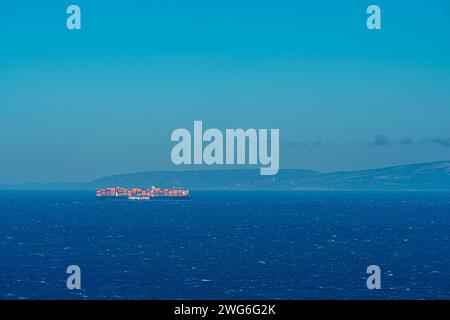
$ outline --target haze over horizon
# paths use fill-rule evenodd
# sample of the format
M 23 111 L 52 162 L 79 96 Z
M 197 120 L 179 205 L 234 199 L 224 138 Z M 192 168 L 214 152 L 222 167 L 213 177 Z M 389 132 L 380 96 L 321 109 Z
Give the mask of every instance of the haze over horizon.
M 82 30 L 70 31 L 65 28 L 67 2 L 47 0 L 39 1 L 6 1 L 0 1 L 0 111 L 0 183 L 16 183 L 84 182 L 115 174 L 163 170 L 197 170 L 195 166 L 176 167 L 170 162 L 171 132 L 178 128 L 192 129 L 194 120 L 202 120 L 206 128 L 280 128 L 280 168 L 312 169 L 323 172 L 366 169 L 450 159 L 450 43 L 447 39 L 450 29 L 450 3 L 436 0 L 402 3 L 383 0 L 375 1 L 382 9 L 382 30 L 372 32 L 365 27 L 367 2 L 354 1 L 299 4 L 295 1 L 220 1 L 162 2 L 130 0 L 119 5 L 104 1 L 75 1 L 82 9 Z
M 135 172 L 128 172 L 114 173 L 110 175 L 95 177 L 95 178 L 83 181 L 49 181 L 45 182 L 31 181 L 15 183 L 7 183 L 3 181 L 0 181 L 0 186 L 13 186 L 36 185 L 59 185 L 82 184 L 87 184 L 98 180 L 107 179 L 114 177 L 118 177 L 136 175 L 141 175 L 157 173 L 188 173 L 210 171 L 211 173 L 215 172 L 232 171 L 238 172 L 243 171 L 253 171 L 258 173 L 260 168 L 256 166 L 240 166 L 242 167 L 218 166 L 211 167 L 203 166 L 195 166 L 190 169 L 183 169 L 179 167 L 175 167 L 173 170 L 169 169 L 163 170 L 151 170 Z M 351 170 L 322 171 L 306 168 L 280 168 L 280 172 L 284 172 L 285 170 L 304 171 L 309 171 L 325 175 L 339 173 L 353 173 L 371 171 L 378 171 L 388 169 L 404 167 L 421 166 L 419 171 L 424 169 L 426 166 L 429 170 L 431 165 L 433 168 L 435 164 L 440 164 L 435 168 L 442 169 L 442 164 L 443 164 L 450 169 L 450 160 L 441 160 L 439 161 L 401 164 L 376 168 L 363 168 Z M 277 175 L 272 176 L 260 176 L 262 180 L 271 177 L 276 179 Z

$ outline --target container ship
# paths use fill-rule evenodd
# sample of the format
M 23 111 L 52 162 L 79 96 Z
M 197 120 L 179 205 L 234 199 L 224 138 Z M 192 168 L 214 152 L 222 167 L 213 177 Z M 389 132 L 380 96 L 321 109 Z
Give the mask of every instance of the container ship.
M 135 200 L 139 201 L 152 200 L 165 199 L 182 200 L 190 198 L 190 191 L 186 189 L 162 188 L 152 186 L 150 189 L 132 188 L 115 187 L 109 188 L 100 188 L 96 190 L 96 198 L 99 199 L 124 200 Z

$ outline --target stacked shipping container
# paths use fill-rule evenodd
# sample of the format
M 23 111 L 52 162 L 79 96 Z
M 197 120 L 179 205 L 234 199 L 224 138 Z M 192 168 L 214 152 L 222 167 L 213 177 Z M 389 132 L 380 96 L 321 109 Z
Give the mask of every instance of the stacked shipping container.
M 129 189 L 121 187 L 117 187 L 115 188 L 100 188 L 96 190 L 96 196 L 99 198 L 128 198 L 132 197 L 133 199 L 146 198 L 169 197 L 176 197 L 185 198 L 189 197 L 189 190 L 185 189 L 164 188 L 154 187 L 149 189 L 133 188 Z

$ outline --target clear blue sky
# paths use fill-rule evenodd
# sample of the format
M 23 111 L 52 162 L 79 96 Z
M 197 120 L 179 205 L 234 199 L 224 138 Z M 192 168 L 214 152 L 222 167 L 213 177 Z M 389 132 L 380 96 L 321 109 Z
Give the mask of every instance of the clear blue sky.
M 205 127 L 230 128 L 281 128 L 281 168 L 308 168 L 323 171 L 368 168 L 416 162 L 450 159 L 450 2 L 437 0 L 419 1 L 301 1 L 297 0 L 247 1 L 223 0 L 210 1 L 57 1 L 43 0 L 27 1 L 1 0 L 0 6 L 0 183 L 83 181 L 111 174 L 173 168 L 170 158 L 172 129 L 183 127 L 191 128 L 194 120 L 203 120 Z M 365 25 L 367 6 L 373 3 L 382 7 L 382 31 L 368 31 Z M 66 6 L 77 3 L 82 9 L 82 31 L 66 30 Z

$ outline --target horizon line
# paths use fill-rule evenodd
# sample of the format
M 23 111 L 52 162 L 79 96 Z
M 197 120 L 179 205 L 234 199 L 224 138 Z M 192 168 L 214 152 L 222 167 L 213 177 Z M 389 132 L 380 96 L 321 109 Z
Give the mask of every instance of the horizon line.
M 205 172 L 209 171 L 212 172 L 235 171 L 258 171 L 260 168 L 222 168 L 218 169 L 204 168 L 205 169 L 191 170 L 154 170 L 133 172 L 114 174 L 108 175 L 82 182 L 37 182 L 15 183 L 2 183 L 0 180 L 0 187 L 18 187 L 30 185 L 35 185 L 39 186 L 46 185 L 82 185 L 92 183 L 99 180 L 112 177 L 131 175 L 151 173 L 182 173 Z M 405 166 L 423 165 L 450 162 L 450 160 L 435 160 L 437 161 L 420 162 L 392 165 L 380 167 L 363 169 L 349 170 L 340 170 L 325 172 L 312 169 L 296 168 L 280 168 L 279 171 L 306 171 L 315 172 L 321 174 L 332 174 L 339 173 L 358 172 L 393 168 Z M 270 177 L 275 177 L 279 174 L 275 175 Z

